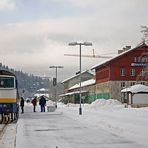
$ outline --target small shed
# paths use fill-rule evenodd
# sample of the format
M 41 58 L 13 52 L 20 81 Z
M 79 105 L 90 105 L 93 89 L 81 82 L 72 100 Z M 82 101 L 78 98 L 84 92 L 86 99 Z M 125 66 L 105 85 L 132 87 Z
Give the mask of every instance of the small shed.
M 140 84 L 135 84 L 137 85 L 134 85 L 130 87 L 126 88 L 122 90 L 121 89 L 121 93 L 124 93 L 124 103 L 128 103 L 127 104 L 132 106 L 135 107 L 139 107 L 148 106 L 148 86 Z

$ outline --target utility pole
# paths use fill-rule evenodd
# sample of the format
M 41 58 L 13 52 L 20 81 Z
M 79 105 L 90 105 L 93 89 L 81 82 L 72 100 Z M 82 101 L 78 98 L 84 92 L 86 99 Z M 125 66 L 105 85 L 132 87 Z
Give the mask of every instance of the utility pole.
M 79 42 L 81 43 L 77 42 L 73 42 L 69 43 L 69 46 L 74 46 L 78 45 L 79 47 L 79 53 L 80 51 L 79 55 L 80 61 L 79 59 L 80 66 L 79 64 L 80 68 L 80 72 L 79 79 L 80 83 L 79 96 L 80 100 L 79 101 L 80 106 L 79 107 L 79 115 L 82 115 L 82 109 L 81 104 L 82 100 L 81 87 L 81 67 L 82 69 L 81 62 L 81 49 L 82 45 L 85 46 L 92 46 L 92 43 L 88 42 Z
M 65 68 L 62 66 L 51 66 L 48 68 L 54 68 L 56 70 L 55 75 L 57 77 L 53 78 L 53 86 L 55 86 L 55 97 L 56 109 L 57 107 L 57 84 L 58 80 L 57 82 L 58 75 L 57 70 L 59 68 Z

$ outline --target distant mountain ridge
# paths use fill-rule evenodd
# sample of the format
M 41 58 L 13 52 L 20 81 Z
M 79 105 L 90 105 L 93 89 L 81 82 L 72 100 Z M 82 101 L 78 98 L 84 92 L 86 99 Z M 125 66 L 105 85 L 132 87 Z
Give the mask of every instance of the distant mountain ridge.
M 20 95 L 22 95 L 23 92 L 24 94 L 24 96 L 27 97 L 33 97 L 37 90 L 41 89 L 42 88 L 48 89 L 53 96 L 54 96 L 55 90 L 52 85 L 52 81 L 48 81 L 50 80 L 48 78 L 44 78 L 37 76 L 32 75 L 34 74 L 29 74 L 22 71 L 17 71 L 5 65 L 2 65 L 2 63 L 0 63 L 0 69 L 3 69 L 8 70 L 14 73 L 15 73 L 15 74 L 17 78 L 18 83 L 18 87 Z M 61 94 L 62 93 L 64 89 L 62 84 L 60 83 L 58 83 L 57 92 L 57 94 Z
M 16 74 L 17 79 L 18 83 L 18 87 L 19 91 L 23 90 L 22 91 L 34 92 L 39 89 L 42 88 L 47 88 L 49 87 L 49 83 L 48 79 L 42 79 L 42 78 L 38 76 L 33 76 L 35 75 L 31 74 L 30 75 L 26 73 L 21 71 L 17 71 L 13 69 L 8 67 L 9 66 L 4 65 L 3 66 L 1 62 L 0 64 L 0 68 L 3 69 L 11 71 Z

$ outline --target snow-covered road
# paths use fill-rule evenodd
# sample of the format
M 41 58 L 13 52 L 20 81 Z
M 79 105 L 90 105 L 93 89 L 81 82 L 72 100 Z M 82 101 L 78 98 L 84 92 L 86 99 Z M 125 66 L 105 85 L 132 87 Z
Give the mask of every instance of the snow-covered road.
M 146 148 L 147 146 L 142 145 L 137 141 L 127 137 L 123 133 L 123 137 L 121 132 L 115 130 L 111 130 L 114 128 L 105 128 L 105 126 L 99 126 L 99 121 L 103 124 L 107 123 L 105 118 L 105 114 L 103 115 L 105 120 L 96 120 L 96 118 L 103 118 L 103 117 L 96 116 L 98 112 L 89 112 L 89 110 L 85 111 L 84 115 L 79 116 L 77 111 L 77 107 L 70 108 L 66 107 L 59 107 L 56 111 L 51 113 L 49 112 L 42 113 L 38 111 L 39 112 L 32 112 L 32 106 L 28 105 L 25 108 L 25 113 L 20 115 L 19 121 L 18 121 L 17 125 L 16 148 L 126 148 Z M 116 120 L 115 114 L 108 118 L 113 118 L 113 120 Z M 106 117 L 110 115 L 106 113 Z M 110 122 L 113 121 L 109 119 Z

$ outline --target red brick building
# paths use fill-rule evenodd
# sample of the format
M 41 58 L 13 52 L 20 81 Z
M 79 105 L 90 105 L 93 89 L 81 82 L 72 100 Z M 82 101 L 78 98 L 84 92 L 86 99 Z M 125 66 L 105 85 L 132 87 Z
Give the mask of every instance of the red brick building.
M 132 49 L 123 48 L 122 53 L 121 53 L 117 56 L 113 58 L 95 66 L 91 69 L 95 69 L 96 77 L 96 91 L 95 89 L 96 94 L 96 98 L 103 98 L 107 99 L 111 98 L 120 100 L 121 101 L 122 101 L 121 90 L 122 89 L 125 87 L 133 85 L 137 83 L 140 83 L 148 85 L 148 75 L 147 71 L 148 65 L 148 46 L 145 44 L 143 44 L 139 46 Z

